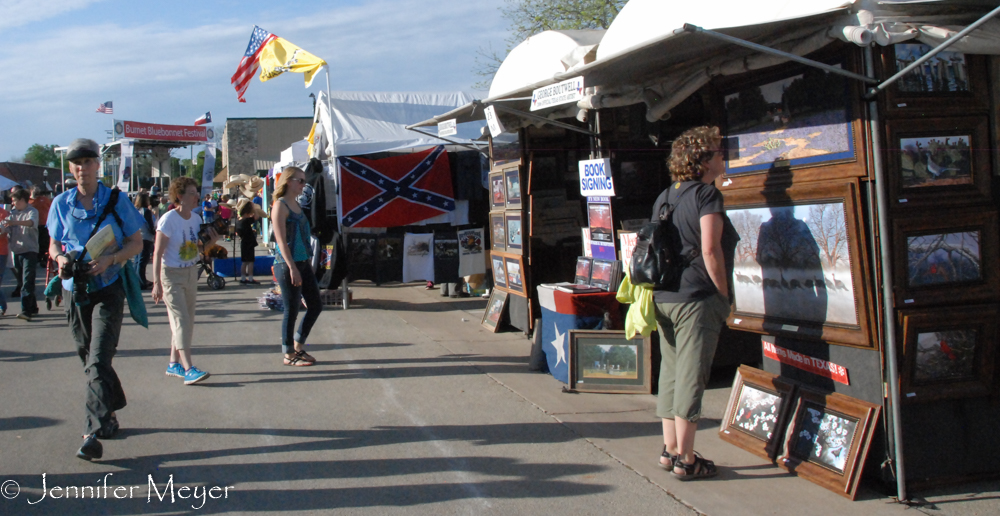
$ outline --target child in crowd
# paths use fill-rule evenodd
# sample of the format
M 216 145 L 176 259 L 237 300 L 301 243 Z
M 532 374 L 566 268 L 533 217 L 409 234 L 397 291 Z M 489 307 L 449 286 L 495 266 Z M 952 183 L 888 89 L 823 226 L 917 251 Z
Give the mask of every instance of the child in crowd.
M 255 248 L 257 245 L 257 234 L 254 228 L 254 224 L 257 219 L 255 212 L 255 204 L 251 202 L 243 202 L 239 209 L 239 219 L 236 225 L 236 231 L 237 235 L 240 239 L 241 259 L 242 263 L 240 284 L 260 284 L 253 278 L 253 274 L 255 259 Z

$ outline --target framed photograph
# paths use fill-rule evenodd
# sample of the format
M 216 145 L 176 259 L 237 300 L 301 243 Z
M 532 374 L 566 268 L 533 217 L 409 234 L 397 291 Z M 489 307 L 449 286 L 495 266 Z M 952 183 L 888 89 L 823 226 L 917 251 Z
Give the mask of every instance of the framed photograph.
M 509 209 L 520 209 L 522 206 L 522 193 L 519 169 L 517 166 L 510 168 L 505 168 L 502 173 L 504 179 L 506 198 L 506 207 Z
M 901 401 L 913 403 L 969 397 L 988 396 L 995 392 L 996 348 L 998 344 L 998 325 L 1000 321 L 1000 305 L 990 304 L 949 308 L 943 307 L 919 310 L 905 310 L 901 311 L 904 357 L 900 373 Z
M 741 364 L 736 374 L 719 435 L 721 439 L 763 458 L 773 460 L 779 452 L 789 411 L 792 403 L 793 385 L 783 381 L 775 375 Z
M 495 289 L 491 293 L 481 324 L 490 331 L 494 333 L 498 331 L 500 324 L 499 324 L 505 308 L 507 304 L 508 296 L 507 292 Z
M 876 346 L 871 334 L 872 301 L 865 285 L 869 284 L 866 243 L 860 223 L 859 197 L 854 179 L 846 182 L 815 183 L 773 191 L 744 190 L 726 193 L 726 211 L 741 239 L 737 245 L 733 280 L 735 310 L 727 322 L 735 329 L 808 338 L 861 347 Z
M 520 254 L 523 253 L 522 234 L 522 211 L 507 211 L 504 215 L 506 234 L 506 247 L 508 252 L 516 253 Z
M 998 257 L 998 237 L 997 212 L 968 209 L 908 217 L 898 217 L 894 220 L 893 241 L 896 307 L 937 306 L 950 302 L 967 302 L 992 299 L 1000 287 L 1000 275 Z
M 494 280 L 494 284 L 496 288 L 505 289 L 507 288 L 507 279 L 503 256 L 496 254 L 491 254 L 491 261 Z
M 506 229 L 505 216 L 504 212 L 491 212 L 490 215 L 491 241 L 491 250 L 505 252 L 506 250 Z
M 885 108 L 888 113 L 917 113 L 924 114 L 938 112 L 942 114 L 959 112 L 967 113 L 971 110 L 986 110 L 990 107 L 988 102 L 987 67 L 985 57 L 944 50 L 901 78 L 885 90 Z M 933 47 L 912 41 L 883 48 L 879 74 L 883 80 L 902 70 L 929 52 Z
M 852 85 L 846 77 L 819 69 L 796 66 L 784 67 L 783 72 L 767 75 L 753 83 L 729 81 L 732 86 L 722 91 L 724 132 L 729 144 L 726 163 L 726 175 L 731 176 L 769 172 L 772 168 L 796 169 L 836 163 L 857 161 L 857 136 L 859 127 L 855 123 L 855 104 Z M 851 69 L 847 57 L 830 63 L 834 66 Z
M 570 330 L 568 351 L 569 375 L 568 389 L 575 392 L 652 394 L 652 346 L 659 343 L 652 340 L 652 336 L 643 338 L 640 334 L 631 340 L 625 339 L 625 331 L 583 330 Z
M 507 287 L 510 292 L 525 296 L 525 287 L 524 270 L 521 256 L 514 257 L 506 256 L 504 258 L 505 269 L 507 274 Z
M 886 161 L 889 193 L 893 209 L 937 207 L 989 203 L 991 199 L 991 152 L 987 116 L 973 117 L 927 118 L 890 121 L 887 125 L 887 142 Z
M 600 201 L 587 203 L 590 234 L 591 240 L 595 242 L 614 243 L 614 231 L 612 223 L 611 205 L 607 198 L 597 198 L 602 200 Z
M 488 175 L 490 187 L 491 199 L 491 205 L 492 209 L 503 209 L 506 205 L 506 198 L 503 175 L 503 172 L 493 172 Z
M 595 258 L 592 265 L 591 276 L 589 284 L 607 291 L 609 290 L 611 283 L 612 269 L 614 264 L 614 260 L 600 259 Z
M 574 281 L 575 284 L 589 285 L 590 283 L 593 261 L 591 257 L 581 256 L 577 258 Z
M 513 164 L 521 164 L 520 131 L 506 133 L 502 133 L 496 137 L 489 138 L 490 145 L 491 167 L 498 167 Z
M 874 429 L 882 407 L 837 393 L 823 394 L 800 387 L 792 408 L 781 454 L 777 459 L 778 466 L 852 500 L 855 496 Z

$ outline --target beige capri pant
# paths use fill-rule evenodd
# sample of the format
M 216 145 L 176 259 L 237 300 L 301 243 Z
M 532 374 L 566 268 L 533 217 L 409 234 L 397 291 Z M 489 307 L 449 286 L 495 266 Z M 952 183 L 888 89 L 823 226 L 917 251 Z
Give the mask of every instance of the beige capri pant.
M 190 348 L 192 341 L 196 307 L 197 279 L 198 267 L 193 266 L 187 267 L 161 267 L 161 280 L 164 292 L 163 296 L 167 311 L 172 333 L 171 343 L 173 348 L 181 350 Z

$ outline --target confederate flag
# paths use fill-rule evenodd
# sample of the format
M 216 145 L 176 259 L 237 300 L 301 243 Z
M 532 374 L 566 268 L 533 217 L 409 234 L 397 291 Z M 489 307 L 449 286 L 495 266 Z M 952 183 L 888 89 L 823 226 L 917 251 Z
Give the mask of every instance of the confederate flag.
M 455 210 L 455 204 L 448 156 L 442 145 L 428 151 L 375 160 L 344 157 L 338 158 L 341 168 L 341 218 L 343 226 L 354 227 L 392 227 L 408 225 Z

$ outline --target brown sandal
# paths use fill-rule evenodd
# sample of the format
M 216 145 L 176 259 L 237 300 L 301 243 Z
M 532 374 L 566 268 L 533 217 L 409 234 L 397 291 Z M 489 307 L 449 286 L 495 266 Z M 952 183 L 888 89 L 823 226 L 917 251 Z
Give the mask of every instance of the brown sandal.
M 311 364 L 316 362 L 316 359 L 303 350 L 299 350 L 294 353 L 294 356 L 298 358 L 303 361 L 307 362 Z
M 675 470 L 671 474 L 680 481 L 687 481 L 713 477 L 717 475 L 718 471 L 713 461 L 705 459 L 696 452 L 694 464 L 685 464 L 679 455 L 674 463 L 674 468 L 680 468 L 684 470 L 684 474 L 678 474 Z
M 286 357 L 283 359 L 284 365 L 289 366 L 294 366 L 298 367 L 311 366 L 314 364 L 303 359 L 297 355 L 296 355 L 291 358 Z
M 667 463 L 662 462 L 662 460 L 657 460 L 660 467 L 666 470 L 672 470 L 679 456 L 670 454 L 667 450 L 667 446 L 665 444 L 663 450 L 661 454 L 661 459 L 664 458 L 668 459 Z

